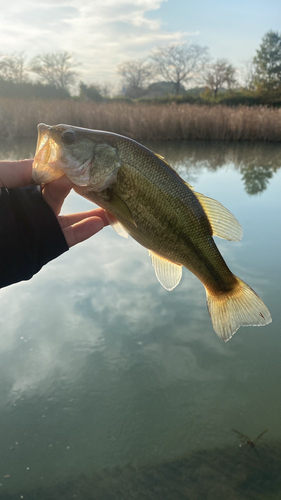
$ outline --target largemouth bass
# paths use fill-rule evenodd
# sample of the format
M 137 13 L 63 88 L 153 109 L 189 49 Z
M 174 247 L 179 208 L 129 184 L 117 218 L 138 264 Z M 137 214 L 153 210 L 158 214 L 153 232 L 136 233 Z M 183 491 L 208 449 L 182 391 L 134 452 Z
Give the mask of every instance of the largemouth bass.
M 219 337 L 225 341 L 229 340 L 239 327 L 248 325 L 261 326 L 271 322 L 271 316 L 266 306 L 252 289 L 229 270 L 213 239 L 213 235 L 230 240 L 239 241 L 242 236 L 242 229 L 239 223 L 231 213 L 218 202 L 195 191 L 165 162 L 164 158 L 131 139 L 112 133 L 64 125 L 50 126 L 41 123 L 38 127 L 38 138 L 35 158 L 33 165 L 33 179 L 37 184 L 46 183 L 65 174 L 75 185 L 75 191 L 105 209 L 110 223 L 121 236 L 129 234 L 138 242 L 149 250 L 157 278 L 167 290 L 171 290 L 177 286 L 181 279 L 183 266 L 193 273 L 203 284 L 206 290 L 208 308 L 214 328 Z

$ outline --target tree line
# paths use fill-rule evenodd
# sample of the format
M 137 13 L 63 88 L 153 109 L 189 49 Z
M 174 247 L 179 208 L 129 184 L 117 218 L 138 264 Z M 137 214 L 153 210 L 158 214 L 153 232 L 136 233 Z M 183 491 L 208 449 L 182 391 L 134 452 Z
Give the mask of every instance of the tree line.
M 281 103 L 281 34 L 276 31 L 269 30 L 264 36 L 254 58 L 244 67 L 243 84 L 239 78 L 239 71 L 227 59 L 210 60 L 208 48 L 195 44 L 173 44 L 155 49 L 144 59 L 126 61 L 116 68 L 117 73 L 121 78 L 122 86 L 121 97 L 131 99 L 146 99 L 160 97 L 166 94 L 174 97 L 201 99 L 212 102 L 220 101 L 226 93 L 229 101 L 241 98 L 242 94 L 255 103 L 255 99 L 262 98 L 269 103 Z M 79 65 L 72 54 L 65 51 L 39 55 L 28 61 L 23 53 L 5 54 L 0 54 L 0 96 L 5 97 L 65 98 L 70 97 L 71 89 L 77 87 L 79 76 L 77 69 Z M 109 85 L 87 84 L 80 81 L 77 98 L 101 101 L 108 97 L 110 89 Z
M 28 62 L 24 53 L 4 54 L 0 54 L 0 97 L 13 97 L 58 98 L 58 99 L 70 97 L 69 89 L 71 85 L 75 84 L 78 75 L 74 69 L 78 64 L 72 55 L 65 51 L 63 52 L 51 53 L 36 56 Z M 31 77 L 35 75 L 35 80 Z

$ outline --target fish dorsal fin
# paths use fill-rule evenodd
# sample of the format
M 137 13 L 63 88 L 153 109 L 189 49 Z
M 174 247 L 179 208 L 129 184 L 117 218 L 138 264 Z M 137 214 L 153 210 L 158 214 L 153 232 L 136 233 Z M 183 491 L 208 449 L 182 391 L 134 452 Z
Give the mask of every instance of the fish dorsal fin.
M 163 161 L 165 158 L 161 155 L 157 153 L 154 153 L 157 157 Z
M 195 187 L 194 189 L 194 186 L 191 186 L 188 182 L 184 181 L 183 181 L 186 185 L 187 187 L 193 191 L 194 191 Z
M 176 174 L 189 189 L 194 190 L 194 187 L 189 184 L 188 182 L 184 181 L 176 170 L 166 161 L 164 157 L 157 153 L 154 153 L 155 155 L 156 156 L 161 160 Z
M 221 238 L 232 241 L 240 241 L 243 235 L 243 230 L 240 224 L 237 220 L 222 204 L 215 200 L 207 197 L 200 193 L 194 192 L 195 196 L 196 196 L 204 210 L 208 218 L 212 228 L 213 234 Z
M 167 290 L 170 291 L 174 289 L 179 283 L 181 279 L 182 275 L 182 266 L 173 263 L 161 257 L 153 252 L 149 250 L 149 254 L 151 257 L 153 268 L 154 266 L 156 276 L 161 285 Z
M 121 236 L 125 238 L 128 238 L 128 233 L 124 227 L 111 213 L 106 211 L 106 217 L 109 223 L 117 233 Z
M 153 153 L 168 166 L 171 168 L 172 168 L 162 155 L 161 155 L 157 153 Z
M 130 210 L 124 201 L 116 194 L 112 192 L 110 194 L 110 202 L 122 216 L 124 218 L 129 222 L 133 224 L 136 228 L 138 226 L 137 225 L 134 219 Z

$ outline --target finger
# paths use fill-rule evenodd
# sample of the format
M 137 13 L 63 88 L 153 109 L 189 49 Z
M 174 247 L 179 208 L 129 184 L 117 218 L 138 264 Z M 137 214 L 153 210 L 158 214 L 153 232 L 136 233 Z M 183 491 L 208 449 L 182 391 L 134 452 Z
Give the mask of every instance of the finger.
M 104 223 L 104 225 L 108 225 L 109 223 L 104 211 L 102 208 L 99 208 L 83 212 L 65 215 L 60 215 L 58 218 L 60 225 L 62 229 L 72 225 L 78 222 L 91 217 L 98 217 L 102 219 Z
M 101 230 L 104 226 L 103 220 L 98 217 L 90 217 L 92 218 L 85 219 L 71 226 L 64 228 L 63 231 L 65 238 L 69 247 L 71 247 L 87 239 L 95 234 Z
M 32 182 L 32 167 L 33 159 L 25 159 L 27 160 L 13 161 L 0 161 L 0 187 L 13 188 L 17 187 L 30 185 Z
M 65 175 L 45 185 L 42 190 L 42 193 L 45 200 L 50 206 L 56 215 L 60 214 L 61 207 L 66 197 L 69 193 L 73 186 L 73 184 Z

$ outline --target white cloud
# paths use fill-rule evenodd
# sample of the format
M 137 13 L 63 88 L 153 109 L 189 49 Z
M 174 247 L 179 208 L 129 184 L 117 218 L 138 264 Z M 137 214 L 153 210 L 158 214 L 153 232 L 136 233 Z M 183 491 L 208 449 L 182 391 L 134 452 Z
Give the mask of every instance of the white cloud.
M 191 34 L 179 31 L 171 32 L 164 26 L 160 18 L 149 18 L 150 11 L 157 11 L 166 0 L 97 0 L 91 3 L 87 0 L 51 1 L 38 3 L 32 0 L 27 0 L 20 2 L 13 0 L 9 3 L 0 1 L 0 21 L 2 26 L 0 34 L 0 40 L 2 52 L 25 51 L 28 58 L 41 53 L 65 50 L 73 53 L 77 60 L 82 63 L 78 70 L 82 79 L 89 82 L 112 80 L 116 79 L 116 68 L 118 64 L 130 59 L 137 59 L 147 56 L 150 51 L 158 45 L 174 42 L 184 41 Z

